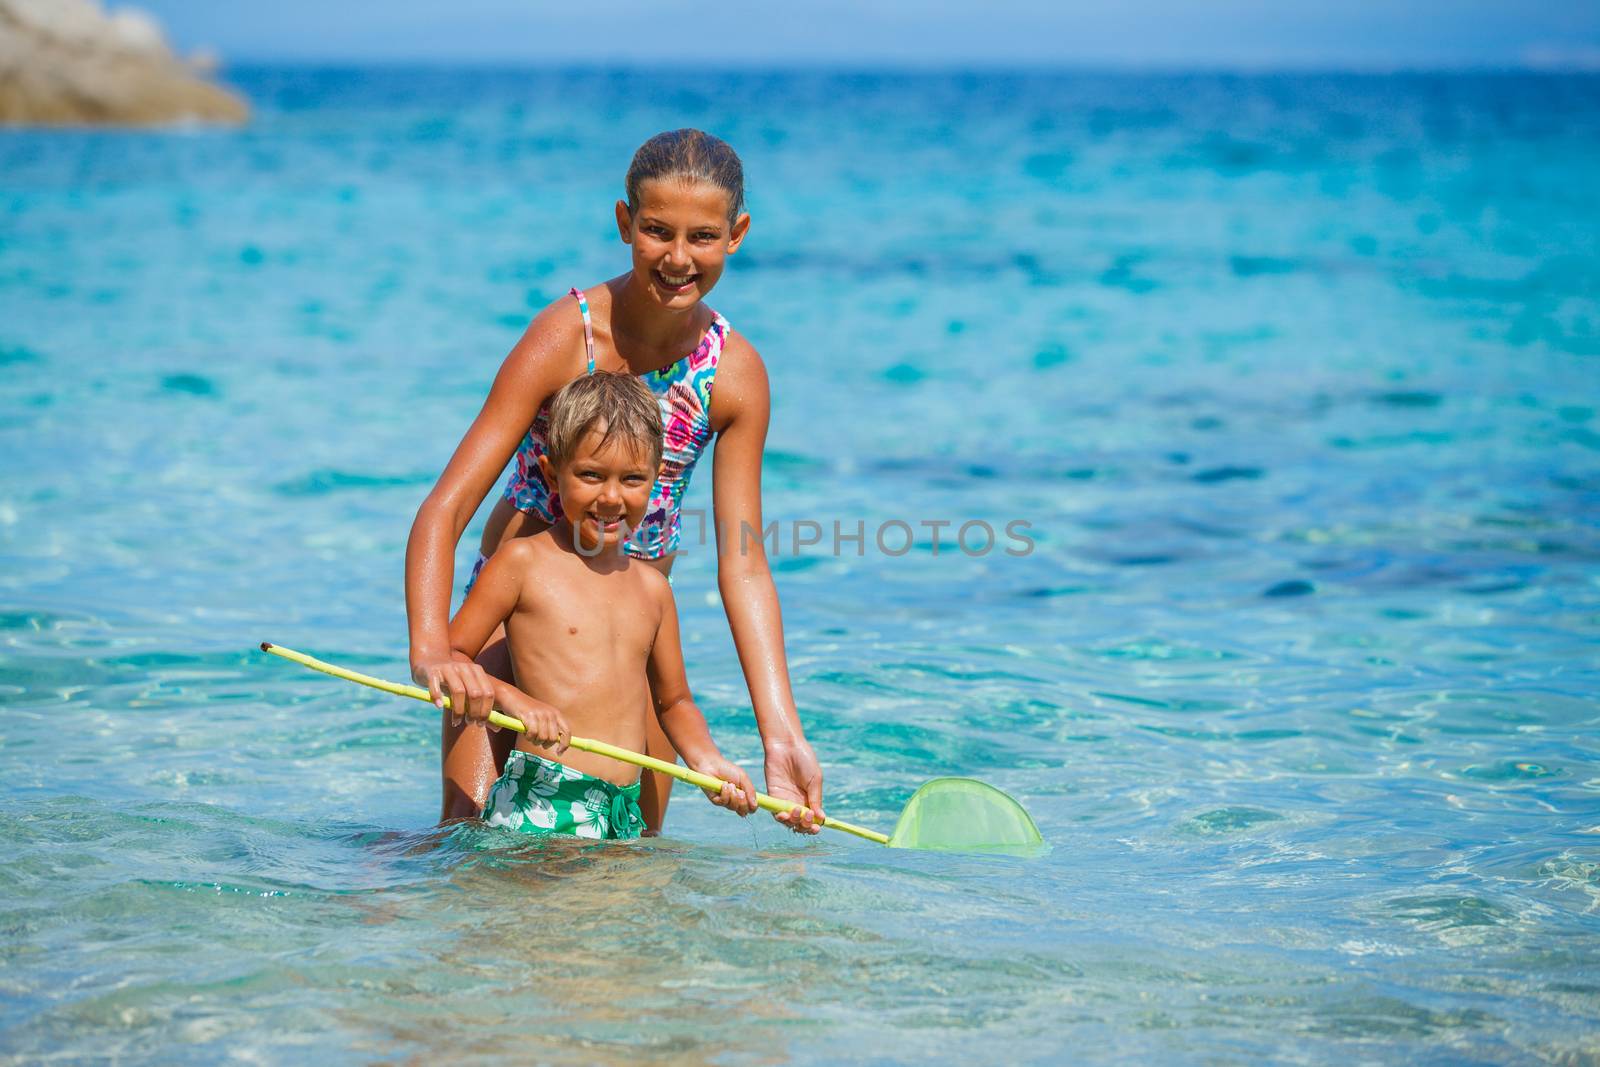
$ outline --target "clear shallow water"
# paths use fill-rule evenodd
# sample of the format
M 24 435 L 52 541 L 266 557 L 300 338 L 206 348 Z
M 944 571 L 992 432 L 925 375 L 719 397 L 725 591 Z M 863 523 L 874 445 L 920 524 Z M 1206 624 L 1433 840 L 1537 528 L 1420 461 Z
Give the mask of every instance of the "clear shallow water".
M 446 1053 L 549 1062 L 997 1059 L 1009 1061 L 1584 1062 L 1600 1054 L 1600 793 L 1596 653 L 1600 625 L 1599 108 L 1595 79 L 743 76 L 695 83 L 646 74 L 253 70 L 237 75 L 259 112 L 243 132 L 0 135 L 0 955 L 0 1055 L 7 1061 L 430 1060 Z M 400 561 L 409 520 L 532 309 L 623 267 L 608 216 L 629 152 L 650 132 L 687 122 L 721 132 L 746 156 L 755 229 L 713 301 L 766 355 L 776 402 L 766 477 L 795 683 L 837 815 L 885 828 L 919 781 L 973 772 L 1024 799 L 1054 848 L 1034 862 L 889 852 L 839 836 L 799 843 L 768 822 L 738 823 L 680 790 L 664 840 L 628 850 L 533 844 L 476 827 L 437 832 L 436 725 L 423 709 L 304 673 L 252 651 L 264 637 L 400 679 L 405 673 Z M 726 750 L 755 767 L 760 753 L 705 552 L 692 545 L 677 574 L 693 684 Z M 918 523 L 1029 521 L 1032 553 L 967 556 Z M 897 557 L 876 550 L 871 532 L 895 519 L 918 526 L 918 547 Z M 833 521 L 868 530 L 865 555 L 830 553 Z M 822 523 L 825 544 L 794 555 L 790 523 Z

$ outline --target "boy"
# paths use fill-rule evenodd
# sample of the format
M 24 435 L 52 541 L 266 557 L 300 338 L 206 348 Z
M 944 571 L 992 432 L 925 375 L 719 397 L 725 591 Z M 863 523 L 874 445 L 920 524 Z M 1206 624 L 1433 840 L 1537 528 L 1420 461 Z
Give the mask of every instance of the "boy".
M 642 752 L 652 693 L 661 727 L 689 767 L 730 783 L 711 802 L 746 815 L 755 809 L 755 790 L 744 772 L 721 756 L 689 691 L 683 665 L 675 605 L 665 576 L 621 552 L 622 544 L 643 516 L 661 463 L 662 429 L 657 401 L 646 385 L 630 375 L 598 372 L 571 381 L 551 401 L 548 451 L 539 463 L 557 492 L 561 517 L 553 527 L 505 543 L 484 565 L 448 632 L 454 652 L 473 659 L 503 622 L 516 685 L 495 681 L 495 706 L 527 725 L 489 794 L 482 817 L 490 824 L 535 833 L 562 833 L 595 838 L 634 838 L 641 832 L 637 767 L 566 747 L 571 732 Z

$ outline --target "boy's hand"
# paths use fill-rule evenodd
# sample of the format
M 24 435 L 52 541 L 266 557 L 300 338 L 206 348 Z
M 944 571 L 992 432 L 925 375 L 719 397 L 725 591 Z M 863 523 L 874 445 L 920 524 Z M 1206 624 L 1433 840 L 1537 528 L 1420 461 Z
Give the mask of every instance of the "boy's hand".
M 528 696 L 510 686 L 504 686 L 499 694 L 499 707 L 502 712 L 521 721 L 525 728 L 525 736 L 533 743 L 542 746 L 553 746 L 558 755 L 569 747 L 570 731 L 561 713 L 553 706 Z M 490 724 L 489 729 L 498 731 L 499 727 Z
M 742 817 L 757 810 L 754 786 L 746 773 L 736 765 L 718 755 L 690 765 L 693 770 L 722 779 L 725 784 L 720 794 L 705 790 L 707 796 L 713 804 L 734 811 Z

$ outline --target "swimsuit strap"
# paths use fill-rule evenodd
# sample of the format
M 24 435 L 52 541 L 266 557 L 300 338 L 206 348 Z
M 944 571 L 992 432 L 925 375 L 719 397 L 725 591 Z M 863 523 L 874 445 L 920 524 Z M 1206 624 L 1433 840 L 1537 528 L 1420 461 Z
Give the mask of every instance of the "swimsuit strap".
M 594 344 L 590 311 L 584 293 L 579 289 L 575 287 L 570 290 L 570 294 L 577 299 L 580 312 L 583 321 L 587 354 L 587 373 L 592 375 L 595 369 Z

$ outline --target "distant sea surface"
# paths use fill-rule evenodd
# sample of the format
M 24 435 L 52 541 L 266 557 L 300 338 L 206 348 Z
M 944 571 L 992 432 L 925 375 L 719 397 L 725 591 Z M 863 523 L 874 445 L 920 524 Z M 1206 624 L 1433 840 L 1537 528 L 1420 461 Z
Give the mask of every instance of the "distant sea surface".
M 1593 1063 L 1600 1042 L 1600 78 L 1546 76 L 721 75 L 693 72 L 243 69 L 229 72 L 257 109 L 241 131 L 0 132 L 0 1063 L 710 1062 Z M 438 831 L 437 716 L 261 656 L 265 638 L 404 681 L 403 548 L 410 521 L 530 316 L 560 294 L 626 270 L 611 211 L 634 147 L 679 125 L 713 130 L 744 155 L 753 227 L 711 300 L 764 354 L 775 404 L 764 477 L 794 688 L 826 774 L 829 812 L 886 830 L 918 782 L 944 774 L 983 777 L 1025 802 L 1052 847 L 1037 860 L 891 851 L 838 835 L 798 841 L 764 817 L 741 823 L 680 787 L 662 840 L 625 848 L 542 844 L 473 825 Z M 690 522 L 676 580 L 692 685 L 725 749 L 759 775 L 761 748 L 716 592 L 713 555 Z M 710 507 L 709 463 L 688 506 Z

